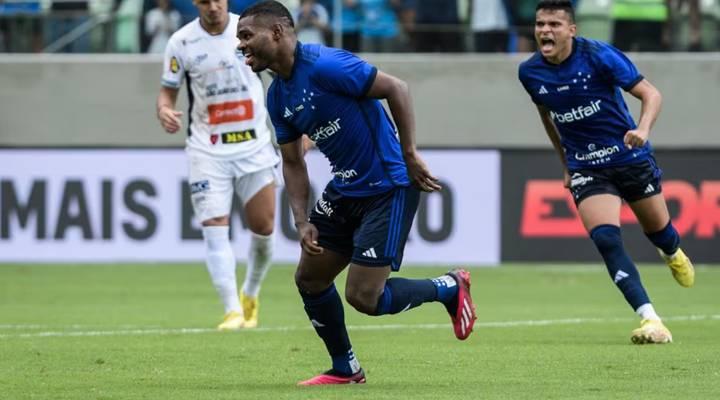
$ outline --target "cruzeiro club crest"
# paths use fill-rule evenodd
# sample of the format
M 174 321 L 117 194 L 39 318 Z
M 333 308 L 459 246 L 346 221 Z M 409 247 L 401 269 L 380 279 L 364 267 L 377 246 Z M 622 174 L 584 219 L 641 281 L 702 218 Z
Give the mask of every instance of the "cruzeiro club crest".
M 177 73 L 179 70 L 179 64 L 177 58 L 173 56 L 170 61 L 170 65 L 169 67 L 171 72 L 173 73 Z

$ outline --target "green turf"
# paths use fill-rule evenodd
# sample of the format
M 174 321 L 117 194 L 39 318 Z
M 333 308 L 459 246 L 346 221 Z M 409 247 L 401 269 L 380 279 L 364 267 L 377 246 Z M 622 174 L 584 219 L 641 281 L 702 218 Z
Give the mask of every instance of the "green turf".
M 345 308 L 355 350 L 368 375 L 368 385 L 299 389 L 294 383 L 330 366 L 321 343 L 309 326 L 293 283 L 291 267 L 276 267 L 270 272 L 262 293 L 261 330 L 222 334 L 209 330 L 219 322 L 221 310 L 204 268 L 199 265 L 0 265 L 0 399 L 524 399 L 720 399 L 720 267 L 698 267 L 696 287 L 686 290 L 676 285 L 665 267 L 640 266 L 644 281 L 655 304 L 676 338 L 672 345 L 636 346 L 629 343 L 629 332 L 639 324 L 600 264 L 592 266 L 509 266 L 473 269 L 473 290 L 479 317 L 475 332 L 465 343 L 455 340 L 442 306 L 433 303 L 397 316 L 369 317 Z M 416 277 L 437 275 L 445 270 L 405 267 L 401 275 Z

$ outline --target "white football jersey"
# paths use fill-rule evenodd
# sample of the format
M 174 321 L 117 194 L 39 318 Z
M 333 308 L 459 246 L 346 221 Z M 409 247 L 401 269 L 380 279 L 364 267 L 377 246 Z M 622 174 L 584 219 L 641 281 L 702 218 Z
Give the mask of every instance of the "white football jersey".
M 255 153 L 270 142 L 270 132 L 266 122 L 267 112 L 264 101 L 264 91 L 261 80 L 244 62 L 244 57 L 237 49 L 236 27 L 239 17 L 231 12 L 226 30 L 220 35 L 211 35 L 202 26 L 197 18 L 184 26 L 172 35 L 166 47 L 162 79 L 162 86 L 178 89 L 187 80 L 190 107 L 188 133 L 186 148 L 189 153 L 229 159 L 241 158 Z

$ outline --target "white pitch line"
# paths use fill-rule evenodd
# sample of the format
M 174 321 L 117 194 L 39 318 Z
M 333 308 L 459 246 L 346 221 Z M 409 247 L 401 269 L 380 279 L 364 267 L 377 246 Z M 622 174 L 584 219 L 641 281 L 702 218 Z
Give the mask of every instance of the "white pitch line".
M 197 334 L 218 332 L 214 329 L 206 328 L 186 328 L 164 329 L 155 328 L 151 329 L 103 330 L 75 331 L 52 331 L 28 333 L 0 334 L 0 339 L 54 337 L 83 337 L 116 336 L 159 335 L 188 334 Z M 626 318 L 572 318 L 570 319 L 526 320 L 520 321 L 477 322 L 475 326 L 479 328 L 508 328 L 522 326 L 536 326 L 573 325 L 587 323 L 602 323 L 634 321 L 636 319 Z M 349 331 L 399 330 L 416 330 L 445 329 L 449 328 L 449 324 L 388 324 L 384 325 L 353 325 L 347 327 Z M 309 326 L 287 326 L 285 327 L 265 327 L 238 331 L 238 333 L 307 331 L 313 329 Z M 685 316 L 666 317 L 664 321 L 689 321 L 720 320 L 720 315 L 689 315 Z M 5 326 L 11 326 L 15 329 L 19 329 L 23 325 L 1 325 Z M 28 325 L 25 327 L 33 327 L 37 325 Z

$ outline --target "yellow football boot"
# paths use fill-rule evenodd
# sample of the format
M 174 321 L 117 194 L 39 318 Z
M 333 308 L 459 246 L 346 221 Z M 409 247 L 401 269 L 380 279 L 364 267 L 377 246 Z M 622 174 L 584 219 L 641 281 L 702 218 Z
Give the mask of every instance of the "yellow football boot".
M 631 339 L 634 344 L 663 344 L 672 342 L 672 334 L 664 324 L 659 320 L 648 320 L 646 319 L 641 321 L 641 327 L 632 331 Z
M 259 297 L 254 297 L 248 296 L 241 292 L 240 297 L 240 302 L 243 310 L 244 318 L 244 328 L 253 328 L 257 327 L 258 323 Z
M 233 331 L 241 329 L 244 325 L 244 321 L 243 314 L 237 311 L 231 311 L 224 315 L 223 322 L 218 325 L 217 328 L 220 331 Z
M 694 283 L 694 268 L 692 262 L 679 247 L 675 254 L 671 256 L 667 256 L 660 250 L 661 255 L 670 269 L 675 280 L 683 287 L 691 287 Z

